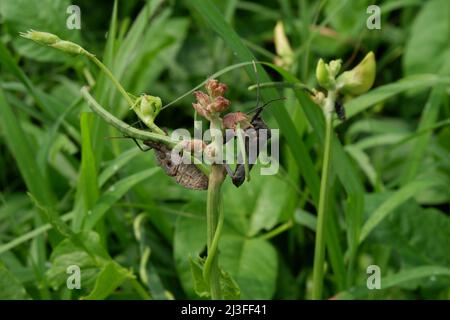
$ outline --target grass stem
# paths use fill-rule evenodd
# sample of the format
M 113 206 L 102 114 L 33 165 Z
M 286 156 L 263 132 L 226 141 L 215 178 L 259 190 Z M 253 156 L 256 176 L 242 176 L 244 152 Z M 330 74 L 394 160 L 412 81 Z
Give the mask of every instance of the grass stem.
M 328 198 L 330 186 L 331 175 L 330 171 L 331 165 L 331 145 L 333 128 L 332 121 L 335 99 L 335 91 L 329 91 L 324 106 L 324 111 L 326 126 L 324 145 L 324 152 L 322 168 L 318 213 L 315 246 L 313 273 L 313 282 L 312 299 L 317 300 L 322 298 L 324 274 L 325 248 L 325 235 L 326 221 L 328 206 Z

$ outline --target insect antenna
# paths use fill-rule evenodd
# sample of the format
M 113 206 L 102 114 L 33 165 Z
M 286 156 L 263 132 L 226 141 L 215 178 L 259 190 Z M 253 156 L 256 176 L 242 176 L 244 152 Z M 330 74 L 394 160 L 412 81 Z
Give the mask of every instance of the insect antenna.
M 254 60 L 252 60 L 256 81 L 256 107 L 253 109 L 247 112 L 247 115 L 251 113 L 256 112 L 254 116 L 253 115 L 252 120 L 258 117 L 264 108 L 272 102 L 287 99 L 284 97 L 270 100 L 268 102 L 261 106 L 259 106 L 261 100 L 260 99 L 260 87 L 259 74 Z
M 272 103 L 276 101 L 284 100 L 287 98 L 285 97 L 282 97 L 278 98 L 270 100 L 261 106 L 255 108 L 250 110 L 245 114 L 250 114 L 254 112 L 256 112 L 254 116 L 252 117 L 254 118 L 258 117 L 261 112 L 262 112 L 265 107 Z
M 254 70 L 255 74 L 256 82 L 257 85 L 256 90 L 257 90 L 256 95 L 256 106 L 259 107 L 260 99 L 260 89 L 259 74 L 257 69 L 256 64 L 254 60 L 252 60 Z

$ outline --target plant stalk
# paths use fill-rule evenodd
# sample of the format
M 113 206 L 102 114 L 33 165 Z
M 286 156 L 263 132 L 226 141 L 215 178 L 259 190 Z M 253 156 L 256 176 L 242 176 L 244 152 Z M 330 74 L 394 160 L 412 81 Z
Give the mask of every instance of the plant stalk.
M 319 203 L 318 212 L 316 234 L 313 273 L 313 282 L 312 299 L 317 300 L 322 298 L 324 274 L 325 248 L 325 232 L 327 216 L 329 190 L 330 188 L 331 174 L 330 170 L 331 166 L 331 145 L 333 129 L 332 121 L 336 92 L 331 90 L 330 90 L 324 104 L 324 110 L 326 129 L 324 143 L 324 152 L 322 168 L 322 172 Z
M 218 300 L 222 299 L 222 294 L 220 284 L 220 272 L 218 264 L 217 247 L 217 242 L 219 234 L 219 229 L 218 227 L 221 214 L 221 195 L 220 190 L 225 176 L 223 170 L 223 165 L 213 164 L 210 176 L 209 177 L 209 182 L 207 196 L 207 239 L 208 257 L 205 263 L 205 275 L 210 286 L 211 299 Z
M 208 256 L 205 262 L 203 275 L 210 287 L 211 300 L 219 300 L 223 299 L 220 283 L 220 271 L 218 263 L 217 247 L 221 229 L 223 222 L 223 214 L 221 200 L 221 187 L 225 177 L 223 165 L 213 163 L 211 166 L 211 172 L 209 176 L 209 181 L 207 195 L 207 246 Z M 221 122 L 219 118 L 211 120 L 210 130 L 221 130 Z M 220 145 L 219 139 L 215 138 L 212 143 L 216 143 L 216 152 L 218 152 Z
M 120 83 L 115 77 L 109 69 L 94 55 L 89 52 L 86 51 L 85 56 L 86 56 L 98 66 L 107 76 L 113 83 L 115 86 L 125 99 L 130 107 L 131 108 L 135 107 L 134 106 L 134 102 L 133 100 Z M 153 123 L 152 123 L 148 125 L 151 130 L 156 133 L 162 135 L 166 135 L 166 133 L 155 124 Z

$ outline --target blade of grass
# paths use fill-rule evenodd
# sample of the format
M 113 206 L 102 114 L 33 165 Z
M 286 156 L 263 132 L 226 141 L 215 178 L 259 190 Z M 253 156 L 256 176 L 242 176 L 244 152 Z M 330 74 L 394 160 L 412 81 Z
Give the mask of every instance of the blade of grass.
M 83 228 L 84 230 L 88 230 L 92 229 L 110 208 L 116 202 L 130 189 L 137 184 L 149 178 L 158 172 L 159 168 L 152 168 L 141 172 L 139 172 L 123 179 L 119 181 L 113 185 L 105 192 L 101 196 L 89 215 L 87 216 L 85 224 Z
M 111 161 L 102 171 L 99 176 L 99 186 L 101 187 L 118 171 L 131 160 L 138 156 L 142 152 L 137 148 L 133 147 L 123 152 L 116 158 Z
M 428 132 L 417 138 L 417 139 L 413 144 L 406 160 L 403 174 L 401 179 L 404 185 L 405 184 L 413 180 L 419 171 L 421 163 L 425 157 L 425 153 L 427 149 L 432 132 Z M 434 125 L 438 118 L 441 103 L 443 102 L 445 95 L 445 86 L 438 86 L 432 90 L 421 116 L 417 131 L 419 131 L 423 129 Z
M 0 88 L 0 122 L 2 126 L 4 138 L 16 161 L 20 172 L 28 189 L 32 193 L 43 203 L 52 206 L 56 203 L 55 197 L 47 180 L 43 176 L 35 160 L 36 150 L 27 137 L 18 118 L 14 114 L 5 98 L 3 90 Z
M 53 227 L 50 223 L 46 223 L 41 226 L 30 231 L 14 239 L 7 243 L 1 245 L 0 248 L 0 255 L 36 237 L 43 234 L 48 231 L 52 229 Z M 67 221 L 73 218 L 73 213 L 68 213 L 66 214 L 61 216 L 62 221 L 66 222 Z
M 81 165 L 75 198 L 74 211 L 74 218 L 72 221 L 72 227 L 75 232 L 80 231 L 87 214 L 91 211 L 99 196 L 99 192 L 96 161 L 92 146 L 91 135 L 92 126 L 94 119 L 94 114 L 90 112 L 89 113 L 83 112 L 81 115 L 80 123 L 82 140 L 81 161 Z
M 441 76 L 433 74 L 423 74 L 402 78 L 396 82 L 378 87 L 346 103 L 346 117 L 349 119 L 362 112 L 370 107 L 391 97 L 409 90 L 418 90 L 434 86 L 438 84 L 450 84 L 450 77 L 446 76 Z

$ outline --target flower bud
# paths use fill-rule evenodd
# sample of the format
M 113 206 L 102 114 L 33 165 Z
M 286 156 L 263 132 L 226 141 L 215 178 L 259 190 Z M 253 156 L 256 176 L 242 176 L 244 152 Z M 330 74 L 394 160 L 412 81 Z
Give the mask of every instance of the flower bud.
M 195 91 L 194 94 L 199 104 L 206 108 L 209 104 L 210 103 L 210 99 L 208 95 L 201 91 Z
M 20 34 L 21 37 L 29 39 L 41 44 L 50 45 L 54 44 L 58 41 L 61 41 L 59 37 L 53 34 L 47 32 L 43 32 L 32 30 L 30 30 L 24 33 L 22 31 Z
M 278 21 L 274 29 L 274 39 L 275 49 L 278 56 L 275 60 L 275 64 L 284 67 L 288 68 L 292 66 L 294 62 L 294 54 L 287 37 L 285 33 L 284 27 L 282 22 Z
M 339 59 L 330 61 L 327 65 L 321 58 L 318 62 L 316 69 L 316 77 L 319 85 L 326 89 L 330 89 L 334 86 L 335 82 L 335 78 L 339 71 L 340 70 L 342 61 Z
M 223 96 L 227 89 L 227 87 L 225 84 L 221 83 L 220 83 L 215 79 L 208 79 L 208 80 L 205 85 L 205 87 L 209 95 L 213 99 L 220 96 Z
M 368 91 L 372 86 L 374 82 L 376 73 L 376 66 L 375 57 L 373 52 L 369 52 L 365 57 L 356 67 L 349 71 L 344 72 L 338 77 L 337 82 L 337 87 L 341 92 L 345 94 L 358 95 L 362 94 Z
M 160 98 L 155 96 L 147 95 L 143 95 L 137 99 L 133 107 L 134 110 L 138 116 L 147 126 L 151 126 L 153 124 L 156 117 L 159 113 L 162 107 L 162 103 Z
M 220 113 L 226 110 L 230 104 L 229 100 L 225 98 L 222 96 L 218 96 L 212 105 L 211 111 L 216 113 Z
M 62 51 L 66 53 L 77 55 L 86 53 L 86 51 L 80 46 L 79 45 L 69 41 L 60 40 L 50 45 L 52 47 Z
M 209 117 L 209 113 L 201 104 L 197 103 L 192 103 L 193 108 L 194 108 L 199 115 L 203 117 L 208 119 Z
M 320 86 L 324 88 L 330 88 L 332 83 L 330 77 L 328 69 L 323 59 L 319 59 L 319 60 L 316 67 L 316 78 Z
M 210 120 L 228 108 L 231 102 L 222 96 L 226 92 L 227 88 L 226 84 L 220 83 L 214 79 L 208 79 L 205 85 L 208 94 L 201 91 L 195 91 L 194 94 L 196 98 L 197 102 L 193 104 L 193 108 L 202 116 Z
M 224 128 L 228 129 L 232 129 L 235 130 L 238 124 L 240 125 L 241 129 L 246 129 L 251 126 L 248 116 L 244 113 L 239 111 L 238 112 L 230 113 L 226 114 L 223 118 L 223 124 Z

